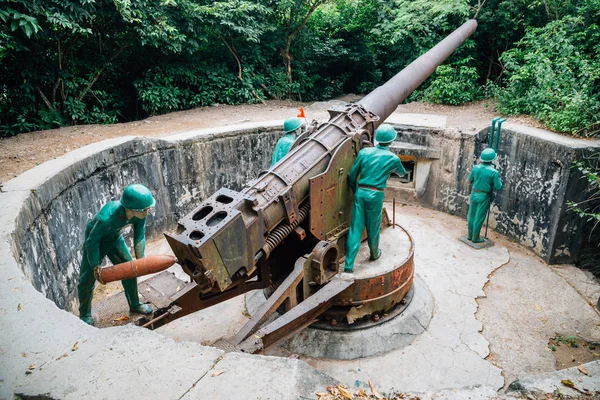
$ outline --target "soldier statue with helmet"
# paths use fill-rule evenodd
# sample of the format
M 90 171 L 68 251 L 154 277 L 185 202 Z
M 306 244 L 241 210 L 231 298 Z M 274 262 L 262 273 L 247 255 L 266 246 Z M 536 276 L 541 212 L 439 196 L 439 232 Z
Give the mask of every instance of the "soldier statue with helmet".
M 384 193 L 389 175 L 393 173 L 403 177 L 406 172 L 398 156 L 389 151 L 389 145 L 397 138 L 397 132 L 391 125 L 383 124 L 376 131 L 375 139 L 378 145 L 360 150 L 348 176 L 349 185 L 354 194 L 354 199 L 350 226 L 347 240 L 344 272 L 352 272 L 355 259 L 358 253 L 363 232 L 366 226 L 367 234 L 367 240 L 370 251 L 370 260 L 377 260 L 381 255 L 379 244 Z
M 498 156 L 493 148 L 487 148 L 482 151 L 480 158 L 483 163 L 474 166 L 469 176 L 469 181 L 472 185 L 468 215 L 468 231 L 467 240 L 476 243 L 481 243 L 485 241 L 480 236 L 480 232 L 484 222 L 488 214 L 493 192 L 494 190 L 498 191 L 502 189 L 499 171 L 494 167 L 493 162 Z
M 126 187 L 120 200 L 112 201 L 103 206 L 99 212 L 88 222 L 86 227 L 78 290 L 80 319 L 89 324 L 93 325 L 91 310 L 91 306 L 95 281 L 95 269 L 99 268 L 102 261 L 106 255 L 114 265 L 133 260 L 121 232 L 126 225 L 133 224 L 133 242 L 136 259 L 144 258 L 146 218 L 150 207 L 154 207 L 155 201 L 150 191 L 146 186 L 139 184 L 134 184 Z M 137 278 L 121 280 L 130 311 L 146 314 L 152 313 L 152 308 L 140 302 L 137 285 Z
M 292 117 L 284 121 L 283 128 L 285 135 L 279 139 L 275 147 L 272 157 L 271 166 L 273 166 L 287 154 L 291 148 L 296 138 L 296 134 L 303 125 L 302 119 L 296 117 Z

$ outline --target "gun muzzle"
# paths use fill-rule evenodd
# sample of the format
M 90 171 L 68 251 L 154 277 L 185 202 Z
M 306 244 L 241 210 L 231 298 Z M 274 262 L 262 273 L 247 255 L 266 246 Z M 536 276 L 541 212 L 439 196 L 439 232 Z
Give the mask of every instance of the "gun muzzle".
M 94 269 L 94 275 L 97 281 L 103 284 L 120 280 L 128 279 L 146 275 L 163 271 L 175 264 L 177 260 L 174 256 L 168 255 L 153 255 L 141 259 L 137 259 L 103 268 L 99 267 Z

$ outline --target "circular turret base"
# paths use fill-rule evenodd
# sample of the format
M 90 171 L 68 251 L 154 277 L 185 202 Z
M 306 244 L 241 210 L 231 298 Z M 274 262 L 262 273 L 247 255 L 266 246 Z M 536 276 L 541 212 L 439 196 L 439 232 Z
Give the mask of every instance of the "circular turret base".
M 427 328 L 432 317 L 433 307 L 433 299 L 427 285 L 419 277 L 415 276 L 413 287 L 409 293 L 412 293 L 412 299 L 406 307 L 401 307 L 403 312 L 393 317 L 394 312 L 381 319 L 382 323 L 372 326 L 366 321 L 357 323 L 362 324 L 362 329 L 350 330 L 327 330 L 310 327 L 284 342 L 282 346 L 291 352 L 317 358 L 349 360 L 377 355 L 408 346 L 413 340 Z

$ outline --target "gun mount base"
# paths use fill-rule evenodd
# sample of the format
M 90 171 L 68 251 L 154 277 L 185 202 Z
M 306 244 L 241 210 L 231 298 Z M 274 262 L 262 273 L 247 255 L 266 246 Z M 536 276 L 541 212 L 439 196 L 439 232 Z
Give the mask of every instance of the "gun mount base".
M 298 258 L 294 270 L 270 297 L 261 304 L 248 323 L 234 339 L 234 343 L 239 343 L 241 351 L 250 352 L 261 352 L 270 345 L 290 337 L 306 326 L 330 330 L 355 330 L 366 329 L 389 320 L 401 314 L 412 298 L 411 290 L 414 274 L 414 244 L 411 235 L 398 225 L 393 227 L 388 225 L 381 231 L 380 246 L 383 252 L 382 256 L 376 261 L 368 261 L 369 253 L 367 244 L 363 243 L 356 262 L 354 274 L 339 274 L 335 276 L 304 301 L 289 308 L 287 312 L 271 323 L 259 330 L 260 324 L 272 315 L 279 306 L 294 299 L 297 286 L 309 276 L 313 255 Z M 377 316 L 375 322 L 369 317 Z

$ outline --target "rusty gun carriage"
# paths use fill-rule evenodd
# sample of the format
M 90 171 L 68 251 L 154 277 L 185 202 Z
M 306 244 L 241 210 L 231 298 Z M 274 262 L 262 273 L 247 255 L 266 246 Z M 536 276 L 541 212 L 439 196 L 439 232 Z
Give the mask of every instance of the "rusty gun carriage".
M 257 352 L 313 323 L 327 311 L 331 310 L 328 318 L 342 318 L 348 307 L 374 302 L 382 310 L 390 308 L 402 300 L 412 285 L 413 275 L 413 249 L 411 245 L 408 257 L 392 270 L 346 278 L 338 276 L 339 263 L 345 254 L 345 242 L 350 220 L 353 196 L 348 184 L 347 176 L 359 150 L 372 145 L 375 129 L 474 31 L 477 25 L 476 20 L 469 20 L 438 44 L 357 103 L 331 108 L 329 120 L 298 138 L 287 155 L 239 192 L 222 188 L 179 221 L 176 231 L 165 235 L 180 264 L 192 280 L 175 297 L 169 306 L 158 310 L 144 326 L 154 329 L 173 320 L 255 289 L 266 289 L 270 295 L 268 300 L 235 337 L 232 344 L 242 351 Z M 279 308 L 285 308 L 284 314 L 266 326 L 260 327 Z M 384 213 L 384 225 L 391 225 Z

